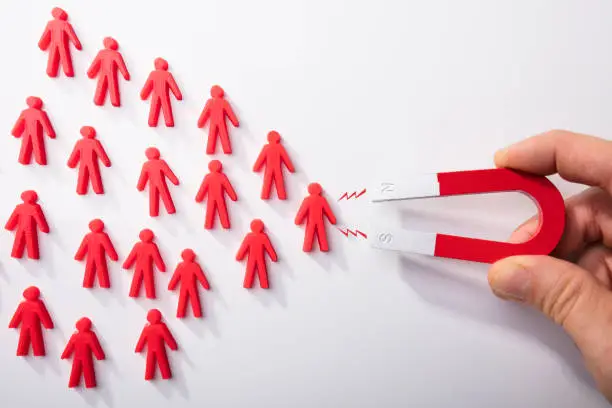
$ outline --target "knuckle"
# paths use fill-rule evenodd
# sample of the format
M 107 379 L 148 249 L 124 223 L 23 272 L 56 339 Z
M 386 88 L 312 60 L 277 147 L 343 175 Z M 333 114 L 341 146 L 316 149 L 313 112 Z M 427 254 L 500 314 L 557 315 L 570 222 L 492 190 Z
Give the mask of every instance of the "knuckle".
M 543 296 L 541 302 L 541 310 L 555 322 L 564 327 L 569 316 L 571 316 L 579 303 L 589 296 L 589 291 L 584 279 L 576 274 L 562 274 L 553 285 L 550 291 Z

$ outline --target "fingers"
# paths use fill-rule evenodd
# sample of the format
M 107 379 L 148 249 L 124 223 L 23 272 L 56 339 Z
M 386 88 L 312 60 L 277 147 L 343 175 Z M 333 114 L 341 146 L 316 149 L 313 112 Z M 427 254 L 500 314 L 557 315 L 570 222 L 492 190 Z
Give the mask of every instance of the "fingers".
M 489 282 L 494 293 L 502 298 L 527 304 L 540 311 L 553 321 L 562 326 L 572 338 L 582 353 L 588 369 L 594 377 L 600 390 L 612 401 L 612 372 L 609 368 L 612 363 L 612 326 L 610 322 L 612 318 L 612 294 L 599 284 L 591 274 L 578 266 L 568 262 L 547 256 L 517 256 L 504 259 L 492 265 L 489 274 Z
M 512 168 L 535 174 L 548 175 L 558 173 L 563 178 L 569 181 L 600 187 L 612 193 L 612 142 L 591 136 L 562 131 L 552 131 L 526 139 L 497 152 L 495 156 L 495 162 L 498 167 Z

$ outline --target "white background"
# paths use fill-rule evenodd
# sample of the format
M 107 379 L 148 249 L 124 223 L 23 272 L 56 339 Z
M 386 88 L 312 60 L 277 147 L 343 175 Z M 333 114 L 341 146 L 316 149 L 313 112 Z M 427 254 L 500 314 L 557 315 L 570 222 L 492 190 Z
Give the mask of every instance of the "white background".
M 303 233 L 292 221 L 308 182 L 321 182 L 342 224 L 367 229 L 374 222 L 502 239 L 535 209 L 524 197 L 508 195 L 373 206 L 365 200 L 338 203 L 340 193 L 383 178 L 409 181 L 413 173 L 490 167 L 495 149 L 549 128 L 563 128 L 609 137 L 612 133 L 612 23 L 612 4 L 604 0 L 422 1 L 276 0 L 134 1 L 62 2 L 85 50 L 72 51 L 77 77 L 52 79 L 45 76 L 46 56 L 36 45 L 55 2 L 5 0 L 0 7 L 2 48 L 0 116 L 0 213 L 6 220 L 24 189 L 36 188 L 53 232 L 41 238 L 41 262 L 11 260 L 12 233 L 0 232 L 0 395 L 2 407 L 332 407 L 606 407 L 582 367 L 579 353 L 563 332 L 533 311 L 495 299 L 486 285 L 487 266 L 374 251 L 364 242 L 330 230 L 332 253 L 306 255 L 300 250 Z M 144 226 L 153 229 L 170 272 L 156 275 L 159 300 L 130 299 L 127 295 L 132 273 L 111 265 L 112 290 L 82 289 L 83 265 L 72 260 L 89 220 L 102 217 L 123 261 Z M 230 157 L 218 154 L 240 197 L 231 206 L 232 230 L 203 230 L 204 208 L 193 200 L 210 158 L 205 155 L 206 133 L 194 125 L 212 84 L 223 86 L 242 124 L 231 132 L 235 153 Z M 46 332 L 47 359 L 15 358 L 18 332 L 6 328 L 26 286 L 39 285 L 57 328 Z M 100 384 L 97 390 L 79 391 L 66 388 L 71 363 L 58 358 L 80 316 L 91 317 L 109 360 L 95 363 Z M 8 133 L 30 94 L 41 96 L 59 137 L 47 141 L 48 167 L 18 165 L 19 142 Z M 132 352 L 150 307 L 161 309 L 181 349 L 170 354 L 175 380 L 144 382 L 144 357 Z M 174 319 L 177 296 L 165 290 L 182 248 L 194 248 L 214 290 L 203 294 L 206 319 Z M 281 260 L 270 268 L 272 290 L 243 290 L 244 266 L 233 259 L 253 217 L 264 219 Z M 260 201 L 261 176 L 249 171 L 270 129 L 279 130 L 299 172 L 287 178 L 290 198 L 287 202 Z M 76 172 L 65 165 L 82 125 L 94 126 L 114 165 L 102 171 L 107 195 L 76 196 Z M 93 106 L 95 83 L 84 74 L 107 34 L 116 37 L 133 78 L 129 83 L 121 80 L 122 108 Z M 182 182 L 171 189 L 179 213 L 149 219 L 146 195 L 135 188 L 147 146 L 157 146 Z M 158 56 L 166 58 L 185 98 L 173 103 L 177 127 L 147 128 L 148 106 L 137 95 Z M 560 184 L 566 194 L 579 188 Z

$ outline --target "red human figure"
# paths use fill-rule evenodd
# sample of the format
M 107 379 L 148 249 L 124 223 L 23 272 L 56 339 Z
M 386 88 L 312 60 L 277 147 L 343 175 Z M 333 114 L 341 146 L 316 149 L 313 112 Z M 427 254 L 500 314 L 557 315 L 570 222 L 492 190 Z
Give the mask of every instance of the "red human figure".
M 225 199 L 226 193 L 232 201 L 237 201 L 237 195 L 226 175 L 222 171 L 222 164 L 217 160 L 212 160 L 208 166 L 210 173 L 205 176 L 200 187 L 195 199 L 198 203 L 202 202 L 206 196 L 207 202 L 205 225 L 205 229 L 212 229 L 214 225 L 215 215 L 217 212 L 222 226 L 226 229 L 230 229 L 230 221 Z
M 52 139 L 57 137 L 46 112 L 42 110 L 43 103 L 41 99 L 37 97 L 31 96 L 26 99 L 27 106 L 29 107 L 22 111 L 11 132 L 14 137 L 18 138 L 22 138 L 21 148 L 18 161 L 22 164 L 26 165 L 31 163 L 32 154 L 33 152 L 37 163 L 41 165 L 46 165 L 47 163 L 43 134 L 46 133 Z
M 76 142 L 75 146 L 68 160 L 68 167 L 75 168 L 80 163 L 77 184 L 77 194 L 82 195 L 87 193 L 90 179 L 93 190 L 97 194 L 103 194 L 104 190 L 102 182 L 98 160 L 102 162 L 105 167 L 111 167 L 111 162 L 99 140 L 96 139 L 96 132 L 94 128 L 90 126 L 84 126 L 79 130 L 83 138 Z
M 192 309 L 194 317 L 198 318 L 202 317 L 202 311 L 197 286 L 198 281 L 206 290 L 210 290 L 210 286 L 200 265 L 195 260 L 196 255 L 192 249 L 185 249 L 181 254 L 183 261 L 179 263 L 169 283 L 168 288 L 171 291 L 175 290 L 177 285 L 180 283 L 180 289 L 178 306 L 177 311 L 177 318 L 182 318 L 186 316 L 187 303 L 191 302 Z
M 149 185 L 149 208 L 150 216 L 155 217 L 159 215 L 159 204 L 160 196 L 169 214 L 174 214 L 176 210 L 166 183 L 166 177 L 175 185 L 179 185 L 179 181 L 166 162 L 160 158 L 160 153 L 158 149 L 153 147 L 146 149 L 145 154 L 148 160 L 143 165 L 137 186 L 138 191 L 143 191 L 148 183 Z
M 25 299 L 19 305 L 9 324 L 9 328 L 17 328 L 21 326 L 16 356 L 25 356 L 29 354 L 30 345 L 35 356 L 45 356 L 45 348 L 41 325 L 48 329 L 53 329 L 54 324 L 44 303 L 40 298 L 40 290 L 36 287 L 32 286 L 24 290 L 23 295 Z
M 73 356 L 72 367 L 68 386 L 71 388 L 77 387 L 80 383 L 81 377 L 84 378 L 86 388 L 92 388 L 97 387 L 93 359 L 92 354 L 98 360 L 105 360 L 105 354 L 95 333 L 91 330 L 92 324 L 91 319 L 84 317 L 75 322 L 77 331 L 73 333 L 61 356 L 61 359 L 67 359 Z
M 40 259 L 39 253 L 38 230 L 44 233 L 49 233 L 49 227 L 41 207 L 37 204 L 38 196 L 35 191 L 28 190 L 21 194 L 22 204 L 17 205 L 6 224 L 5 229 L 12 231 L 16 231 L 13 248 L 12 249 L 11 256 L 15 258 L 23 258 L 24 251 L 27 247 L 27 254 L 30 259 Z
M 119 46 L 116 40 L 110 37 L 106 37 L 103 41 L 104 49 L 99 51 L 87 72 L 88 77 L 92 79 L 98 76 L 98 80 L 94 99 L 94 103 L 99 106 L 103 105 L 106 97 L 107 91 L 110 93 L 110 100 L 112 105 L 116 107 L 121 106 L 117 71 L 119 71 L 127 82 L 130 80 L 130 76 L 121 53 L 117 51 Z
M 166 268 L 157 246 L 153 241 L 155 237 L 153 232 L 148 229 L 144 229 L 139 233 L 140 242 L 136 243 L 123 264 L 123 268 L 127 270 L 135 266 L 134 274 L 129 294 L 130 297 L 139 297 L 142 284 L 144 282 L 146 297 L 150 299 L 155 299 L 155 283 L 153 266 L 155 265 L 159 271 L 165 272 Z
M 274 184 L 277 192 L 278 198 L 284 201 L 287 197 L 286 191 L 284 183 L 282 166 L 285 165 L 289 172 L 294 173 L 295 169 L 284 147 L 281 143 L 281 137 L 277 131 L 270 131 L 267 137 L 269 143 L 264 146 L 259 155 L 253 167 L 253 172 L 259 172 L 265 165 L 263 188 L 261 194 L 261 198 L 265 200 L 270 198 L 272 184 Z
M 69 43 L 72 42 L 77 50 L 82 50 L 81 44 L 75 33 L 71 24 L 67 22 L 68 16 L 66 12 L 60 8 L 52 8 L 53 20 L 48 22 L 41 38 L 38 43 L 39 48 L 43 51 L 49 50 L 47 69 L 47 73 L 49 77 L 56 77 L 58 74 L 60 61 L 64 72 L 67 77 L 73 77 L 74 74 L 70 52 Z
M 146 100 L 152 94 L 148 123 L 150 127 L 156 127 L 157 125 L 160 112 L 160 107 L 163 112 L 165 123 L 167 127 L 174 127 L 174 122 L 169 92 L 172 92 L 178 101 L 182 100 L 182 95 L 178 87 L 172 74 L 168 70 L 168 65 L 167 61 L 161 58 L 156 58 L 154 62 L 155 70 L 151 72 L 140 94 L 141 99 Z
M 327 201 L 322 195 L 322 187 L 317 183 L 311 183 L 308 187 L 309 196 L 304 199 L 295 218 L 295 224 L 300 225 L 306 222 L 306 229 L 303 247 L 303 252 L 312 252 L 315 236 L 318 240 L 320 250 L 325 252 L 329 251 L 329 247 L 325 227 L 325 217 L 333 224 L 336 225 L 336 218 L 331 209 Z
M 219 86 L 216 85 L 211 88 L 210 93 L 212 97 L 207 101 L 205 106 L 199 117 L 197 124 L 199 128 L 203 128 L 208 120 L 210 119 L 209 133 L 206 154 L 215 154 L 217 139 L 219 137 L 224 154 L 231 154 L 232 150 L 226 123 L 226 116 L 235 127 L 239 127 L 239 122 L 229 103 L 224 98 L 224 90 Z
M 96 274 L 101 288 L 110 288 L 110 283 L 108 269 L 106 259 L 107 254 L 112 261 L 118 261 L 118 255 L 108 235 L 104 230 L 105 225 L 101 219 L 94 219 L 89 224 L 90 233 L 86 234 L 81 243 L 75 255 L 75 260 L 82 261 L 87 257 L 83 283 L 83 287 L 88 288 L 92 288 Z
M 278 257 L 274 249 L 268 236 L 264 231 L 264 224 L 260 219 L 255 219 L 250 223 L 251 232 L 247 234 L 242 243 L 236 256 L 236 261 L 241 261 L 247 256 L 247 268 L 243 286 L 246 288 L 252 288 L 255 272 L 257 270 L 261 288 L 267 289 L 269 286 L 266 262 L 265 258 L 267 254 L 273 262 L 278 262 Z
M 145 380 L 152 380 L 155 376 L 156 367 L 158 366 L 163 379 L 168 379 L 172 378 L 172 374 L 166 351 L 166 343 L 171 350 L 178 351 L 178 346 L 174 338 L 166 325 L 162 320 L 162 315 L 160 311 L 156 309 L 151 309 L 147 315 L 148 324 L 143 329 L 135 349 L 135 353 L 141 353 L 147 346 L 147 351 L 145 375 Z

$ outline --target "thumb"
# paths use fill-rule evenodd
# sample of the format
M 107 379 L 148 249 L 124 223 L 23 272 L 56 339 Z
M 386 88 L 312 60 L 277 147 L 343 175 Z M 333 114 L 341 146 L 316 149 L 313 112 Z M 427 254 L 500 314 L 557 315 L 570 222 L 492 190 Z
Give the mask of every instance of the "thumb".
M 612 325 L 612 293 L 598 283 L 588 271 L 574 264 L 548 256 L 516 256 L 501 260 L 492 265 L 488 275 L 489 283 L 494 293 L 501 298 L 512 300 L 532 306 L 563 327 L 574 341 L 582 353 L 588 369 L 594 376 L 597 383 L 608 397 L 612 396 L 612 372 L 609 367 L 612 362 Z

